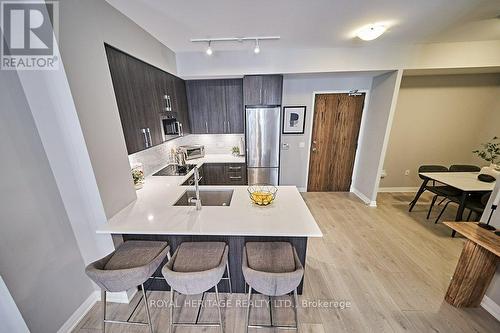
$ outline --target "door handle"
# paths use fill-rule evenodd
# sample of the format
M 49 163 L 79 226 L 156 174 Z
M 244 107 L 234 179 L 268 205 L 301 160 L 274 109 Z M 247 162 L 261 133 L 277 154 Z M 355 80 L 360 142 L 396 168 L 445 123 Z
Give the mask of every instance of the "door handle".
M 209 133 L 208 128 L 208 122 L 205 122 L 206 128 L 206 133 Z

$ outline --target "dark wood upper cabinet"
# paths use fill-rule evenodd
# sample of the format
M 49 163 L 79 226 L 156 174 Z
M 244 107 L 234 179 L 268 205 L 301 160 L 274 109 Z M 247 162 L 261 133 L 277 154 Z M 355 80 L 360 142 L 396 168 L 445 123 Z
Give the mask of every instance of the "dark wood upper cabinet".
M 191 123 L 191 133 L 204 134 L 244 133 L 244 125 L 243 93 L 242 89 L 243 83 L 241 79 L 220 79 L 216 80 L 192 80 L 186 81 L 189 116 Z
M 227 132 L 229 133 L 244 133 L 244 118 L 243 95 L 243 80 L 239 79 L 232 79 L 230 80 L 225 80 L 225 104 L 226 108 Z
M 174 77 L 174 82 L 175 104 L 175 109 L 177 112 L 179 120 L 183 127 L 183 132 L 185 135 L 191 133 L 188 111 L 188 105 L 186 87 L 185 81 L 179 78 Z
M 115 93 L 128 152 L 131 153 L 144 149 L 148 144 L 147 136 L 142 131 L 146 126 L 146 121 L 144 113 L 142 111 L 142 105 L 143 99 L 140 92 L 133 88 L 140 85 L 144 86 L 147 82 L 145 73 L 138 71 L 138 64 L 134 61 L 130 61 L 126 55 L 112 48 L 107 47 L 106 51 L 111 72 L 112 80 Z
M 225 100 L 225 95 L 224 80 L 206 80 L 205 83 L 207 87 L 208 93 L 208 125 L 209 133 L 218 134 L 222 134 L 227 133 L 227 128 Z
M 205 134 L 209 133 L 208 124 L 208 90 L 204 81 L 198 80 L 187 80 L 186 83 L 186 87 L 188 106 L 189 117 L 191 129 L 191 132 L 197 134 Z
M 243 87 L 244 105 L 281 105 L 282 101 L 282 89 L 283 75 L 250 75 L 243 78 Z
M 106 53 L 125 139 L 128 153 L 131 154 L 179 136 L 181 132 L 166 135 L 162 121 L 167 116 L 180 124 L 177 128 L 182 128 L 184 134 L 190 133 L 189 118 L 187 104 L 185 81 L 154 66 L 148 64 L 111 46 L 105 44 Z

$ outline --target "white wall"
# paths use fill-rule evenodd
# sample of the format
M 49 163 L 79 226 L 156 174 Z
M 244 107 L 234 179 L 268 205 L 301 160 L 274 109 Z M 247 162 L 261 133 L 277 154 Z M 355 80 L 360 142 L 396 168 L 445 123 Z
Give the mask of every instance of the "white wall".
M 307 176 L 309 164 L 309 151 L 311 139 L 311 134 L 313 118 L 313 96 L 314 92 L 348 91 L 354 89 L 365 90 L 369 90 L 371 86 L 373 76 L 377 74 L 371 72 L 361 72 L 357 73 L 333 73 L 311 74 L 290 74 L 284 75 L 283 86 L 283 106 L 306 106 L 306 114 L 304 134 L 281 135 L 282 144 L 289 144 L 289 150 L 281 150 L 280 157 L 280 185 L 293 185 L 305 191 L 307 187 Z
M 45 151 L 28 103 L 17 75 L 15 71 L 2 71 L 0 78 L 0 98 L 2 105 L 0 116 L 0 150 L 2 154 L 1 173 L 4 177 L 0 183 L 0 219 L 2 226 L 0 234 L 0 274 L 3 278 L 25 321 L 32 332 L 49 333 L 56 332 L 93 291 L 93 285 L 84 273 L 84 263 L 52 169 Z M 47 100 L 53 96 L 46 96 Z
M 373 80 L 368 107 L 368 111 L 365 115 L 363 130 L 360 136 L 358 148 L 358 158 L 356 162 L 356 171 L 351 188 L 353 192 L 372 206 L 376 205 L 376 197 L 378 189 L 382 167 L 385 156 L 399 89 L 403 71 L 399 70 L 377 76 Z
M 244 74 L 300 73 L 393 70 L 398 68 L 411 69 L 436 68 L 487 67 L 500 66 L 500 41 L 488 41 L 449 43 L 423 44 L 410 46 L 398 45 L 380 45 L 376 41 L 359 47 L 343 48 L 299 49 L 270 49 L 262 48 L 259 55 L 255 55 L 252 50 L 230 51 L 216 51 L 210 58 L 203 52 L 180 52 L 176 54 L 178 73 L 182 78 L 202 78 L 226 76 L 236 76 Z
M 497 265 L 496 273 L 487 290 L 485 296 L 481 305 L 487 310 L 491 313 L 500 321 L 500 265 Z M 489 216 L 491 211 L 491 206 L 497 194 L 500 190 L 500 182 L 497 181 L 496 186 L 494 190 L 486 207 L 486 209 L 481 219 L 482 222 L 487 222 Z M 491 220 L 490 224 L 500 230 L 500 206 L 494 213 Z
M 3 280 L 2 276 L 0 274 L 0 321 L 5 332 L 14 333 L 28 333 L 30 332 L 13 298 Z
M 132 183 L 124 138 L 104 48 L 104 41 L 143 60 L 174 74 L 176 70 L 175 54 L 129 19 L 104 1 L 90 0 L 91 1 L 66 0 L 60 2 L 60 36 L 59 41 L 61 52 L 74 101 L 85 139 L 107 218 L 109 218 L 136 198 Z
M 470 74 L 468 75 L 432 75 L 403 77 L 399 95 L 384 168 L 387 174 L 381 181 L 381 188 L 407 188 L 418 187 L 421 182 L 418 176 L 418 167 L 423 164 L 439 164 L 447 166 L 454 164 L 474 164 L 482 166 L 489 164 L 476 157 L 472 151 L 495 136 L 500 136 L 500 74 Z M 410 170 L 410 175 L 405 176 L 405 170 Z

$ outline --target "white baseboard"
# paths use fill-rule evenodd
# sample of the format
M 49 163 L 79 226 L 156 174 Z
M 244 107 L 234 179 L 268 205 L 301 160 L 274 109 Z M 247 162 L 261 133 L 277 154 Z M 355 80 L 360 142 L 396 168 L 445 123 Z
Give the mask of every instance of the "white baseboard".
M 101 300 L 101 292 L 98 290 L 91 293 L 88 298 L 84 301 L 70 317 L 61 327 L 58 331 L 58 333 L 64 333 L 71 332 L 92 307 L 96 302 Z M 130 302 L 137 292 L 137 288 L 130 290 L 126 292 L 107 293 L 106 298 L 107 302 L 120 303 L 130 303 Z
M 419 188 L 420 187 L 383 187 L 379 188 L 378 192 L 417 192 Z
M 499 305 L 492 300 L 492 299 L 485 295 L 480 305 L 489 313 L 493 316 L 499 321 L 500 321 L 500 305 Z
M 71 332 L 76 326 L 79 322 L 99 299 L 100 297 L 100 291 L 93 291 L 89 296 L 77 309 L 68 319 L 61 327 L 58 331 L 58 333 L 64 333 Z
M 371 207 L 377 207 L 377 205 L 376 201 L 370 199 L 362 193 L 355 188 L 351 187 L 351 192 L 353 193 L 365 203 Z
M 122 303 L 126 304 L 130 303 L 132 299 L 135 295 L 137 292 L 137 288 L 133 288 L 135 289 L 128 290 L 127 292 L 107 292 L 106 296 L 106 300 L 107 302 L 118 303 Z M 98 294 L 99 294 L 98 299 L 100 302 L 101 298 L 101 294 L 99 290 Z

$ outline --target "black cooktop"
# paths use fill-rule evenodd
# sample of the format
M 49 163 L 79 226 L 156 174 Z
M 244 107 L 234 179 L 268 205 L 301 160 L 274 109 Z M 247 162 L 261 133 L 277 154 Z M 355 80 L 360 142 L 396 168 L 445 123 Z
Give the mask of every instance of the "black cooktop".
M 153 176 L 183 176 L 185 175 L 197 165 L 194 164 L 187 164 L 184 166 L 177 165 L 175 164 L 171 164 L 153 174 Z

